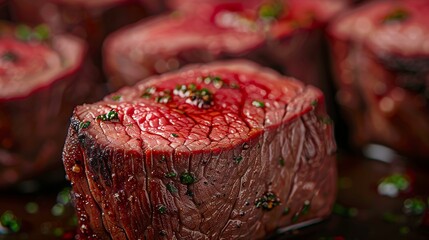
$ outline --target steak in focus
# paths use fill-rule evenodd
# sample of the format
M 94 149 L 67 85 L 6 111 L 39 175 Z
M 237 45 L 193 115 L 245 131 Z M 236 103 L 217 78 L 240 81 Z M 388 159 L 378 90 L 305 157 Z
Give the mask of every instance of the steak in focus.
M 335 142 L 329 118 L 325 113 L 323 95 L 318 89 L 249 62 L 242 60 L 190 66 L 173 73 L 169 73 L 140 82 L 132 87 L 125 87 L 96 103 L 79 106 L 74 110 L 63 154 L 64 165 L 73 189 L 73 197 L 79 221 L 78 230 L 81 239 L 259 239 L 279 229 L 305 222 L 313 222 L 327 217 L 330 213 L 336 194 Z

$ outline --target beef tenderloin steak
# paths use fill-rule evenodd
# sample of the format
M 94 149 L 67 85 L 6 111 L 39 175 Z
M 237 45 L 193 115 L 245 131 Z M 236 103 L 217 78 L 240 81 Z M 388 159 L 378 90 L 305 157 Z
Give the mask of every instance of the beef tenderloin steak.
M 79 237 L 88 239 L 260 239 L 280 228 L 322 219 L 329 215 L 336 195 L 336 172 L 334 152 L 336 147 L 333 137 L 332 126 L 325 112 L 323 95 L 318 89 L 243 60 L 189 66 L 175 73 L 169 73 L 140 82 L 132 87 L 126 87 L 97 103 L 78 106 L 73 114 L 63 154 L 64 167 L 72 184 L 74 201 L 79 221 Z
M 429 27 L 428 23 L 429 5 L 427 1 L 421 0 L 409 0 L 407 1 L 373 1 L 341 15 L 329 28 L 330 40 L 333 59 L 333 67 L 338 87 L 337 97 L 349 122 L 352 137 L 356 146 L 361 147 L 370 143 L 374 143 L 386 145 L 404 154 L 426 160 L 429 156 L 429 40 Z
M 322 67 L 325 63 L 323 56 L 323 39 L 322 28 L 329 19 L 347 6 L 347 1 L 339 0 L 286 0 L 276 1 L 258 0 L 240 1 L 236 0 L 224 1 L 199 1 L 191 0 L 170 3 L 176 11 L 170 14 L 139 22 L 119 30 L 108 37 L 103 45 L 103 64 L 109 82 L 113 89 L 128 85 L 132 85 L 138 81 L 149 76 L 175 70 L 186 64 L 193 63 L 205 63 L 220 59 L 241 58 L 246 58 L 276 69 L 285 74 L 296 77 L 305 82 L 310 83 L 328 91 L 325 80 L 326 73 Z
M 63 143 L 66 136 L 69 123 L 69 116 L 75 106 L 86 101 L 97 100 L 93 97 L 96 84 L 90 70 L 84 61 L 86 54 L 86 44 L 81 40 L 69 35 L 49 35 L 47 30 L 43 25 L 33 29 L 23 25 L 16 26 L 5 22 L 0 22 L 0 187 L 12 184 L 23 178 L 33 175 L 54 165 L 60 168 Z
M 148 11 L 146 11 L 140 3 L 135 0 L 39 0 L 35 1 L 31 0 L 10 0 L 11 16 L 13 20 L 34 26 L 43 23 L 49 25 L 52 30 L 57 33 L 70 33 L 87 40 L 90 47 L 90 54 L 97 56 L 96 60 L 99 61 L 100 47 L 106 35 L 122 26 L 136 21 L 148 15 Z

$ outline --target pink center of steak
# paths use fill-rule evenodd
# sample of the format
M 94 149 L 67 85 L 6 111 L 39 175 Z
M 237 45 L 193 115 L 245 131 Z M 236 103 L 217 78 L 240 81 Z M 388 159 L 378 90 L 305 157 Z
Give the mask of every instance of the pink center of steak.
M 142 139 L 146 147 L 167 151 L 173 149 L 180 152 L 229 148 L 260 132 L 266 127 L 278 125 L 286 115 L 291 118 L 299 111 L 303 111 L 302 106 L 310 106 L 309 102 L 321 97 L 317 91 L 313 91 L 305 97 L 307 102 L 292 107 L 288 105 L 296 97 L 303 94 L 306 89 L 303 84 L 291 79 L 283 78 L 275 74 L 258 73 L 251 65 L 239 65 L 241 73 L 235 73 L 234 69 L 215 67 L 210 68 L 184 71 L 179 74 L 169 74 L 157 79 L 139 83 L 134 88 L 124 88 L 118 92 L 105 98 L 105 101 L 90 105 L 85 105 L 77 108 L 76 114 L 81 122 L 90 122 L 88 132 L 102 144 L 120 147 L 125 143 L 128 148 L 138 150 L 142 148 Z M 192 93 L 180 92 L 181 87 L 193 88 L 197 91 L 206 90 L 212 95 L 211 100 L 199 106 L 198 99 L 192 99 Z M 103 121 L 101 116 L 107 117 L 112 111 L 117 114 L 117 118 Z
M 25 94 L 46 83 L 52 81 L 52 76 L 59 73 L 62 69 L 62 60 L 58 53 L 43 43 L 33 42 L 23 42 L 10 38 L 0 38 L 0 98 L 7 98 Z

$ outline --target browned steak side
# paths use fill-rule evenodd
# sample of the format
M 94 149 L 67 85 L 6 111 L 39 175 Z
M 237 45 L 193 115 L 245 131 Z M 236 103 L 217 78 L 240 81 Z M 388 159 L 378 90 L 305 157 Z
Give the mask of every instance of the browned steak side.
M 67 174 L 72 183 L 79 220 L 79 235 L 84 238 L 106 239 L 260 239 L 280 228 L 311 220 L 321 219 L 329 215 L 335 196 L 336 175 L 334 158 L 335 144 L 332 133 L 332 127 L 324 109 L 323 96 L 319 90 L 246 61 L 231 61 L 188 67 L 178 72 L 162 75 L 123 89 L 94 104 L 80 106 L 75 109 L 63 155 L 63 160 Z M 205 87 L 212 99 L 198 98 Z

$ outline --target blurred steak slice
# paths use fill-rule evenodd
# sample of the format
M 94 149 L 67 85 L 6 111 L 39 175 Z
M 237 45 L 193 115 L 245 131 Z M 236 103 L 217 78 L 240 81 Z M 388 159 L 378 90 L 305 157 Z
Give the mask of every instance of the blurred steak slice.
M 425 0 L 409 0 L 407 1 L 379 1 L 368 3 L 357 9 L 345 13 L 330 26 L 330 32 L 332 55 L 334 60 L 333 67 L 339 89 L 337 96 L 349 121 L 352 130 L 353 140 L 357 146 L 373 143 L 383 144 L 395 149 L 404 154 L 425 159 L 429 156 L 429 44 L 428 40 L 429 34 L 428 20 L 429 6 Z
M 140 22 L 120 30 L 108 37 L 104 45 L 103 56 L 105 70 L 114 89 L 127 85 L 131 85 L 148 76 L 174 70 L 187 63 L 209 62 L 214 60 L 244 57 L 276 69 L 324 89 L 324 78 L 326 74 L 323 70 L 323 36 L 320 28 L 336 13 L 346 7 L 346 1 L 334 0 L 313 1 L 309 0 L 265 1 L 258 0 L 246 1 L 183 1 L 170 3 L 177 10 L 171 14 Z
M 90 71 L 84 63 L 86 52 L 86 45 L 80 40 L 74 37 L 66 35 L 60 35 L 48 36 L 44 28 L 33 29 L 22 25 L 15 27 L 10 24 L 2 22 L 0 26 L 0 187 L 6 186 L 19 180 L 33 175 L 55 165 L 60 166 L 62 143 L 66 136 L 69 116 L 75 105 L 94 98 L 87 98 L 91 94 L 95 94 L 94 83 Z
M 50 26 L 53 31 L 57 33 L 71 33 L 87 40 L 90 44 L 90 51 L 94 54 L 99 54 L 101 44 L 107 34 L 125 25 L 139 20 L 148 14 L 149 10 L 143 9 L 140 3 L 134 0 L 39 0 L 35 1 L 31 0 L 10 0 L 10 4 L 12 17 L 15 21 L 22 22 L 33 26 L 39 24 L 44 23 Z
M 242 60 L 191 66 L 177 72 L 166 74 L 143 81 L 132 87 L 125 87 L 97 103 L 78 106 L 73 114 L 63 154 L 65 169 L 73 187 L 75 204 L 79 221 L 79 237 L 86 239 L 260 239 L 280 228 L 304 222 L 323 219 L 329 215 L 336 193 L 336 172 L 334 152 L 336 147 L 333 137 L 332 126 L 325 112 L 323 94 L 317 89 L 249 62 Z

